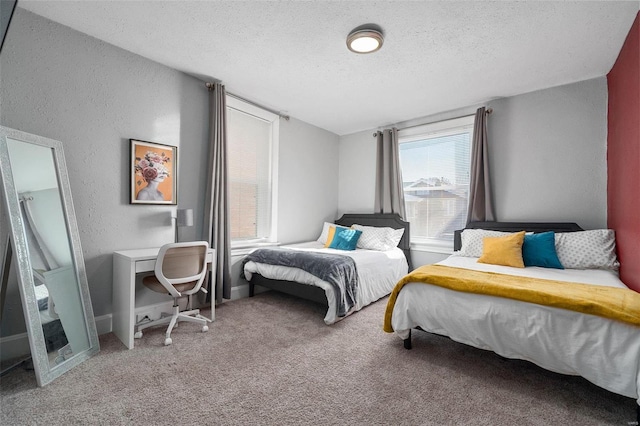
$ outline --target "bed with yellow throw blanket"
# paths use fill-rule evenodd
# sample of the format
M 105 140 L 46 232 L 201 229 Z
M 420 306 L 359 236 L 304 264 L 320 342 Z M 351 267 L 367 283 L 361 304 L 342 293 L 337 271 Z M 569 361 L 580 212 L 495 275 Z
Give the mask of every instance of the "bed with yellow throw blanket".
M 491 351 L 508 358 L 527 360 L 554 372 L 581 376 L 595 384 L 615 393 L 634 398 L 640 403 L 640 294 L 627 288 L 619 279 L 616 271 L 601 269 L 555 269 L 536 267 L 518 268 L 489 264 L 478 263 L 476 257 L 452 256 L 441 262 L 416 269 L 400 281 L 390 296 L 384 321 L 384 331 L 395 333 L 405 341 L 405 347 L 411 348 L 411 330 L 417 328 L 433 333 L 447 336 L 456 341 Z M 421 338 L 420 345 L 427 345 Z

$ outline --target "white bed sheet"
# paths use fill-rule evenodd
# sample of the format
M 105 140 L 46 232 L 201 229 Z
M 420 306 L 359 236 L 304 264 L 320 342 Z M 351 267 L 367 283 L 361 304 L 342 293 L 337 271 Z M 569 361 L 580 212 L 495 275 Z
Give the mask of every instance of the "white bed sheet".
M 395 285 L 408 272 L 408 265 L 402 249 L 396 248 L 386 251 L 379 251 L 360 249 L 348 251 L 325 248 L 323 244 L 315 241 L 282 246 L 291 249 L 338 254 L 352 257 L 355 261 L 358 275 L 359 285 L 356 295 L 356 305 L 347 315 L 359 310 L 390 293 Z M 297 268 L 264 264 L 250 261 L 244 265 L 244 274 L 246 279 L 250 281 L 252 274 L 257 273 L 266 278 L 290 281 L 321 287 L 325 292 L 328 303 L 328 309 L 324 319 L 326 324 L 332 324 L 344 318 L 336 315 L 337 308 L 334 290 L 330 284 L 307 272 Z
M 412 328 L 419 326 L 426 331 L 447 336 L 456 341 L 479 348 L 489 350 L 507 358 L 527 360 L 551 371 L 571 375 L 580 375 L 595 384 L 612 392 L 634 398 L 640 403 L 640 327 L 592 315 L 503 298 L 461 292 L 421 283 L 408 283 L 399 293 L 392 315 L 392 325 L 396 334 L 403 339 L 407 338 Z M 522 269 L 476 263 L 477 258 L 452 256 L 439 263 L 444 265 L 492 272 L 626 288 L 615 272 L 604 270 L 560 270 L 532 267 Z

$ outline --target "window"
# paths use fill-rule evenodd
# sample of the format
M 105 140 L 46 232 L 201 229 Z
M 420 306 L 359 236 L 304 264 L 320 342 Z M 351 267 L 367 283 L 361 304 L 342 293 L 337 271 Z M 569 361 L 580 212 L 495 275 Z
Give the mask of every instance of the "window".
M 232 97 L 227 97 L 227 130 L 228 152 L 229 207 L 232 248 L 255 245 L 261 243 L 276 241 L 277 205 L 277 160 L 279 125 L 278 116 L 262 109 Z
M 466 223 L 470 176 L 470 157 L 474 117 L 470 116 L 399 130 L 399 152 L 403 183 L 407 219 L 411 224 L 411 243 L 418 245 L 452 248 L 454 230 L 463 228 Z

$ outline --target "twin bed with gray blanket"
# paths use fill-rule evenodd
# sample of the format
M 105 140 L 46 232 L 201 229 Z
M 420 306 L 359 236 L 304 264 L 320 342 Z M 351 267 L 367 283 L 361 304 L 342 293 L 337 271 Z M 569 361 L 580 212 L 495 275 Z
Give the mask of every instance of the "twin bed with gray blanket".
M 323 243 L 314 241 L 267 249 L 258 249 L 247 256 L 244 266 L 244 274 L 250 285 L 250 296 L 253 296 L 256 285 L 320 303 L 327 307 L 327 313 L 324 319 L 325 323 L 330 324 L 338 321 L 389 294 L 399 279 L 409 271 L 409 223 L 402 221 L 396 214 L 345 214 L 334 223 L 347 228 L 355 224 L 366 226 L 404 229 L 404 233 L 397 247 L 387 250 L 378 250 L 358 249 L 350 251 L 325 248 Z

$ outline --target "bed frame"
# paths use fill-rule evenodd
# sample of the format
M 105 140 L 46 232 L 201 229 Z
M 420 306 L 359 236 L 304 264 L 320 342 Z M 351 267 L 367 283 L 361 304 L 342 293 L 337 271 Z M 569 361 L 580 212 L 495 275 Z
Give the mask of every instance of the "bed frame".
M 464 229 L 483 229 L 510 232 L 518 232 L 524 230 L 528 232 L 535 232 L 535 233 L 548 231 L 561 232 L 569 232 L 582 231 L 583 229 L 575 223 L 565 222 L 498 222 L 492 221 L 494 222 L 471 222 Z M 461 246 L 461 236 L 462 230 L 454 230 L 454 251 L 460 250 Z
M 398 214 L 393 213 L 379 213 L 377 214 L 345 214 L 340 218 L 335 221 L 335 224 L 347 227 L 357 224 L 365 226 L 388 227 L 395 229 L 405 228 L 404 235 L 397 246 L 403 250 L 409 266 L 409 271 L 412 271 L 410 251 L 410 224 L 402 220 Z M 252 278 L 249 282 L 249 296 L 253 298 L 256 285 L 322 304 L 328 307 L 325 292 L 322 288 L 311 285 L 303 284 L 291 281 L 269 279 L 257 274 L 253 274 Z
M 569 232 L 582 231 L 583 229 L 575 223 L 565 222 L 476 222 L 471 222 L 464 229 L 482 229 L 511 232 L 516 232 L 524 230 L 528 232 L 535 232 L 535 233 L 548 231 L 561 232 Z M 456 230 L 454 233 L 454 251 L 461 249 L 461 234 L 463 230 Z M 403 341 L 405 349 L 411 349 L 411 330 L 409 336 Z M 640 424 L 640 404 L 636 407 L 637 424 Z M 425 331 L 422 328 L 416 327 L 417 330 Z
M 549 231 L 560 232 L 569 232 L 582 231 L 583 229 L 575 223 L 567 222 L 504 222 L 487 221 L 483 222 L 471 222 L 463 229 L 454 231 L 454 251 L 461 250 L 461 235 L 464 229 L 482 229 L 509 232 L 515 232 L 524 231 L 537 233 Z M 405 349 L 412 349 L 411 338 L 411 332 L 408 337 L 403 342 Z M 425 331 L 422 328 L 416 327 L 417 330 Z

